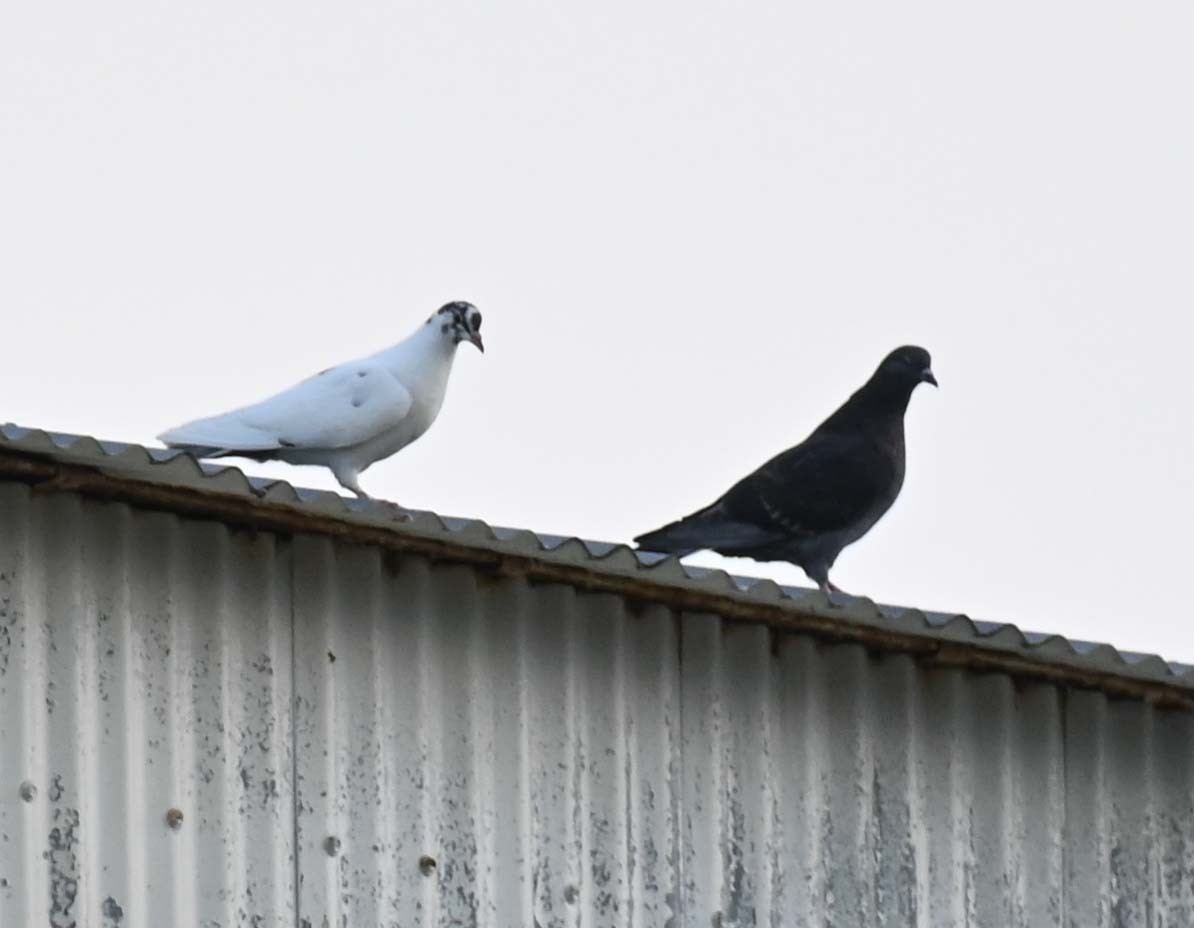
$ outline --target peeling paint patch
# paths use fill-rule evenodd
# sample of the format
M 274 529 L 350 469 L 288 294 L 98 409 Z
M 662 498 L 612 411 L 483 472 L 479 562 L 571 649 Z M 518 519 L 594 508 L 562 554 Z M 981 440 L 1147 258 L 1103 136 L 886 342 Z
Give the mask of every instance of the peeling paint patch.
M 6 675 L 10 660 L 13 636 L 12 632 L 18 621 L 19 617 L 17 610 L 13 608 L 11 591 L 12 583 L 11 573 L 0 573 L 0 679 Z
M 124 910 L 113 897 L 109 896 L 103 902 L 101 908 L 101 913 L 109 926 L 114 926 L 119 925 L 124 916 Z
M 54 824 L 49 833 L 47 857 L 50 865 L 50 901 L 49 920 L 52 928 L 77 928 L 77 914 L 74 909 L 78 894 L 80 866 L 77 850 L 79 839 L 80 816 L 76 808 L 56 808 L 53 813 Z

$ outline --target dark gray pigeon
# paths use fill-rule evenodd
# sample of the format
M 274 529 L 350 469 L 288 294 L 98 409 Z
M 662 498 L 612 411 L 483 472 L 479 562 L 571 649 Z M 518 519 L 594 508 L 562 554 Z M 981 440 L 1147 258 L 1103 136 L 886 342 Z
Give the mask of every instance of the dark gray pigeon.
M 828 573 L 842 549 L 861 538 L 888 511 L 900 492 L 905 472 L 904 415 L 912 392 L 921 382 L 937 385 L 927 350 L 907 345 L 893 351 L 885 358 L 871 378 L 802 443 L 781 453 L 741 480 L 711 505 L 691 515 L 634 539 L 641 548 L 684 556 L 705 548 L 727 556 L 743 556 L 762 561 L 786 561 L 800 566 L 824 593 L 842 592 L 829 581 Z

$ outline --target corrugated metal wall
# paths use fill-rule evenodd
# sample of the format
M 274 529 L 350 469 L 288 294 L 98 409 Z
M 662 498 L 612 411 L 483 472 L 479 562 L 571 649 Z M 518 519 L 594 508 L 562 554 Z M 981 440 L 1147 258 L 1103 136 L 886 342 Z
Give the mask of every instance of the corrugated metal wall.
M 1194 717 L 959 669 L 927 669 L 906 658 L 653 607 L 637 612 L 619 598 L 520 582 L 307 537 L 291 541 L 7 484 L 0 488 L 0 926 L 169 926 L 700 926 L 1194 926 Z
M 290 563 L 273 538 L 233 534 L 216 523 L 182 523 L 174 517 L 79 500 L 67 494 L 35 495 L 22 486 L 0 485 L 0 926 L 170 926 L 293 925 L 295 904 L 291 713 Z

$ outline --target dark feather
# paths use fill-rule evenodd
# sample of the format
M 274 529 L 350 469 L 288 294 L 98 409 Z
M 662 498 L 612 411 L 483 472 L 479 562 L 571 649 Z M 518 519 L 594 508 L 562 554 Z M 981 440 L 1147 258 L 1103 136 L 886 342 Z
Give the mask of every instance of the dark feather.
M 897 463 L 876 440 L 863 431 L 844 432 L 817 432 L 802 444 L 781 453 L 732 487 L 723 498 L 725 507 L 732 517 L 755 524 L 777 525 L 783 535 L 805 535 L 844 530 L 867 514 L 874 502 L 897 479 Z
M 861 537 L 891 507 L 903 483 L 905 457 L 903 418 L 911 393 L 919 382 L 934 382 L 927 352 L 917 348 L 901 348 L 890 354 L 867 383 L 802 443 L 781 453 L 735 484 L 711 506 L 634 539 L 643 548 L 684 556 L 702 549 L 763 560 L 785 560 L 799 565 L 824 589 L 833 589 L 827 574 L 841 549 Z
M 759 524 L 737 519 L 730 515 L 720 501 L 711 507 L 636 538 L 636 542 L 643 548 L 677 555 L 682 557 L 702 549 L 725 550 L 744 548 L 750 549 L 782 540 L 782 535 Z

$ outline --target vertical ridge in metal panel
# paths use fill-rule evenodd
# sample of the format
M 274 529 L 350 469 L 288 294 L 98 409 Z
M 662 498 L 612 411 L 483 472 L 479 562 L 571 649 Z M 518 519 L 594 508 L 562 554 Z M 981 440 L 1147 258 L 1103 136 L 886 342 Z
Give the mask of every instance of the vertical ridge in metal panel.
M 429 771 L 436 798 L 437 850 L 439 857 L 439 919 L 446 924 L 483 924 L 485 893 L 478 829 L 479 805 L 477 791 L 478 772 L 475 761 L 475 681 L 478 657 L 473 629 L 475 602 L 471 572 L 462 566 L 433 567 L 432 605 L 432 663 L 438 672 L 438 685 L 434 697 L 438 709 L 433 731 L 440 745 L 441 768 Z
M 781 861 L 784 877 L 775 894 L 777 906 L 796 924 L 826 924 L 825 875 L 822 810 L 824 805 L 825 783 L 821 773 L 822 755 L 826 749 L 821 701 L 818 696 L 819 651 L 811 638 L 783 635 L 777 643 L 777 698 L 781 701 L 777 717 L 780 762 L 777 768 L 781 773 L 777 783 L 784 840 Z
M 373 886 L 361 861 L 370 853 L 374 837 L 371 823 L 377 814 L 367 779 L 376 749 L 373 722 L 371 663 L 370 559 L 378 554 L 363 547 L 333 546 L 324 539 L 302 536 L 294 539 L 295 574 L 296 710 L 299 783 L 300 918 L 315 924 L 355 923 L 373 911 Z M 340 679 L 350 680 L 354 686 L 340 685 Z
M 530 791 L 525 755 L 527 750 L 524 694 L 530 681 L 525 664 L 524 636 L 528 633 L 525 618 L 532 604 L 525 586 L 512 580 L 481 580 L 474 628 L 477 639 L 476 704 L 478 708 L 477 767 L 487 772 L 480 782 L 479 803 L 485 830 L 481 844 L 483 868 L 488 873 L 486 906 L 492 924 L 531 925 L 530 841 L 528 804 Z
M 221 639 L 222 662 L 214 675 L 222 694 L 230 684 L 228 663 L 240 659 L 219 632 L 227 564 L 220 543 L 226 529 L 214 522 L 193 526 L 189 540 L 175 520 L 156 516 L 165 522 L 169 553 L 167 607 L 144 617 L 149 634 L 141 641 L 147 655 L 140 671 L 154 683 L 145 719 L 149 760 L 160 767 L 159 778 L 151 789 L 159 815 L 147 815 L 148 836 L 161 850 L 150 857 L 157 876 L 160 916 L 175 924 L 184 923 L 197 909 L 196 887 L 187 877 L 201 883 L 204 895 L 211 901 L 218 899 L 219 888 L 231 875 L 228 864 L 224 872 L 193 866 L 203 852 L 204 859 L 228 861 L 228 845 L 239 850 L 242 825 L 238 817 L 229 817 L 227 771 L 235 751 L 227 703 L 217 695 L 209 709 L 218 719 L 218 755 L 210 759 L 220 767 L 203 799 L 197 802 L 194 777 L 189 776 L 196 760 L 192 735 L 205 707 L 192 704 L 200 688 L 194 678 L 198 653 L 193 647 L 209 628 Z M 199 828 L 205 812 L 226 825 L 215 832 Z M 226 919 L 232 914 L 226 897 L 218 914 Z
M 1064 728 L 1062 703 L 1055 687 L 1028 683 L 1016 692 L 1018 722 L 1010 771 L 1014 781 L 1011 810 L 1013 829 L 1010 849 L 1015 865 L 1011 874 L 1015 896 L 1015 918 L 1012 924 L 1018 928 L 1064 925 L 1062 898 L 1064 883 L 1065 846 L 1064 842 L 1065 812 Z
M 134 672 L 131 576 L 137 556 L 132 512 L 125 507 L 114 507 L 87 521 L 82 542 L 90 560 L 95 601 L 97 684 L 95 696 L 98 711 L 93 789 L 103 794 L 103 801 L 95 800 L 95 840 L 89 843 L 88 867 L 105 874 L 101 897 L 95 900 L 104 924 L 112 924 L 120 915 L 136 918 L 147 905 L 135 890 L 144 883 L 146 864 L 145 841 L 128 840 L 140 817 L 146 772 L 141 751 L 139 710 L 143 692 L 138 675 Z
M 435 705 L 423 683 L 423 675 L 430 673 L 431 659 L 427 643 L 434 618 L 430 613 L 429 573 L 420 561 L 382 562 L 377 636 L 373 643 L 378 701 L 386 707 L 386 729 L 381 732 L 385 802 L 375 813 L 384 818 L 384 832 L 391 842 L 389 851 L 378 858 L 376 865 L 391 872 L 391 897 L 385 900 L 377 923 L 416 926 L 433 924 L 437 882 L 438 853 L 431 836 L 432 817 L 426 785 L 436 768 L 428 756 L 427 737 Z
M 417 742 L 418 749 L 415 785 L 420 795 L 418 807 L 421 825 L 419 830 L 421 889 L 417 906 L 424 914 L 418 923 L 427 926 L 439 924 L 441 889 L 442 849 L 438 846 L 437 795 L 432 782 L 443 765 L 440 739 L 433 736 L 437 730 L 439 703 L 437 690 L 438 678 L 433 637 L 437 616 L 431 611 L 435 600 L 431 590 L 432 577 L 429 565 L 423 560 L 402 561 L 402 576 L 407 582 L 402 585 L 414 605 L 417 627 L 418 730 L 411 732 L 412 744 Z
M 929 672 L 925 677 L 918 696 L 920 704 L 918 715 L 923 721 L 924 751 L 920 761 L 921 806 L 925 816 L 924 828 L 929 848 L 928 872 L 927 917 L 929 924 L 946 928 L 970 924 L 967 904 L 968 830 L 964 826 L 969 817 L 968 802 L 970 785 L 960 767 L 963 754 L 961 706 L 963 683 L 960 671 L 950 669 Z
M 0 752 L 0 922 L 25 925 L 35 920 L 33 901 L 44 898 L 44 868 L 34 863 L 40 859 L 40 848 L 34 847 L 36 808 L 34 790 L 42 779 L 34 764 L 43 753 L 36 723 L 42 716 L 29 710 L 34 691 L 41 690 L 40 655 L 34 653 L 32 638 L 35 632 L 30 616 L 29 588 L 36 566 L 31 560 L 30 491 L 25 485 L 0 484 L 0 619 L 0 743 L 5 747 Z
M 902 655 L 871 656 L 867 680 L 868 737 L 873 746 L 871 841 L 874 859 L 872 908 L 878 923 L 895 926 L 915 926 L 925 923 L 927 848 L 923 828 L 923 810 L 918 762 L 922 750 L 922 726 L 916 696 L 916 670 L 910 658 Z
M 405 615 L 392 613 L 401 601 L 394 593 L 395 579 L 376 551 L 361 564 L 362 637 L 369 651 L 364 681 L 370 700 L 362 709 L 362 718 L 369 725 L 369 753 L 363 757 L 361 775 L 367 779 L 356 828 L 344 843 L 353 845 L 357 867 L 369 889 L 368 904 L 359 911 L 358 922 L 382 925 L 394 918 L 403 898 L 410 898 L 417 866 L 399 830 L 407 816 L 397 811 L 399 802 L 410 798 L 400 792 L 404 779 L 398 767 L 403 755 L 394 750 L 393 740 L 401 715 L 417 712 L 417 694 L 413 693 L 415 678 L 397 659 L 405 648 L 395 645 L 395 640 L 409 639 L 410 624 Z
M 571 816 L 572 750 L 572 697 L 569 652 L 572 628 L 571 606 L 575 592 L 560 585 L 542 586 L 536 592 L 537 606 L 525 638 L 528 692 L 525 698 L 528 753 L 531 903 L 533 924 L 556 928 L 575 922 L 574 895 L 578 877 Z
M 1156 887 L 1158 922 L 1165 925 L 1194 925 L 1194 790 L 1190 787 L 1194 780 L 1194 719 L 1189 714 L 1165 711 L 1156 713 L 1154 724 L 1154 759 L 1151 806 L 1157 819 L 1158 840 L 1156 847 L 1158 862 Z
M 1014 925 L 1007 875 L 1012 872 L 1009 856 L 1009 803 L 1011 746 L 1014 705 L 1011 679 L 1001 675 L 984 675 L 968 681 L 962 709 L 966 738 L 962 746 L 962 757 L 968 773 L 970 807 L 968 820 L 969 892 L 968 907 L 972 907 L 978 924 Z
M 630 865 L 630 897 L 627 924 L 640 928 L 669 925 L 680 928 L 679 820 L 678 743 L 679 704 L 676 625 L 669 611 L 653 605 L 627 614 L 621 646 L 624 650 L 624 688 L 620 704 L 625 738 L 626 818 L 625 838 Z
M 722 676 L 721 621 L 715 616 L 682 614 L 680 618 L 682 658 L 680 686 L 683 716 L 681 751 L 684 780 L 682 835 L 685 919 L 687 925 L 713 924 L 719 916 L 726 878 L 722 857 L 722 782 L 721 759 L 723 728 L 722 688 L 718 684 Z
M 624 827 L 625 785 L 623 762 L 622 700 L 624 695 L 623 629 L 624 619 L 620 601 L 603 593 L 578 596 L 574 604 L 577 614 L 576 637 L 578 646 L 569 653 L 573 660 L 573 681 L 576 703 L 579 795 L 575 797 L 582 855 L 578 905 L 582 923 L 615 927 L 624 923 L 621 917 L 628 907 L 627 848 L 621 836 Z
M 44 795 L 42 859 L 46 861 L 48 898 L 43 900 L 51 928 L 65 928 L 94 915 L 95 907 L 90 904 L 95 874 L 83 874 L 80 857 L 81 843 L 95 825 L 90 816 L 94 808 L 83 808 L 85 770 L 83 753 L 77 749 L 82 728 L 81 657 L 80 651 L 86 648 L 90 622 L 84 624 L 80 600 L 81 570 L 75 539 L 79 529 L 79 500 L 68 495 L 37 499 L 34 508 L 38 513 L 31 539 L 33 559 L 46 567 L 34 592 L 44 632 L 40 639 L 45 670 L 42 708 L 33 701 L 28 710 L 41 715 L 45 729 L 45 754 L 41 764 Z
M 1066 928 L 1103 928 L 1111 924 L 1111 877 L 1110 814 L 1105 750 L 1109 703 L 1101 693 L 1068 692 L 1064 702 L 1064 751 L 1066 858 L 1066 877 L 1064 897 Z
M 1115 748 L 1107 752 L 1105 759 L 1109 807 L 1111 925 L 1155 924 L 1153 886 L 1156 839 L 1155 820 L 1150 806 L 1151 790 L 1153 733 L 1152 728 L 1153 712 L 1150 708 L 1115 702 L 1108 705 L 1107 743 Z
M 718 821 L 722 889 L 715 914 L 726 928 L 765 923 L 770 884 L 767 876 L 770 817 L 767 813 L 768 722 L 770 646 L 768 629 L 761 627 L 744 627 L 725 631 L 720 640 L 720 676 L 705 682 L 725 694 L 721 704 L 723 726 L 717 760 L 719 766 Z
M 521 850 L 520 864 L 521 878 L 518 890 L 519 902 L 517 924 L 534 924 L 536 907 L 535 862 L 537 808 L 533 777 L 535 768 L 533 759 L 532 700 L 535 696 L 533 684 L 537 675 L 531 660 L 531 642 L 538 631 L 538 615 L 534 608 L 534 600 L 526 586 L 510 582 L 510 594 L 516 607 L 515 638 L 519 659 L 517 706 L 519 725 L 515 738 L 517 743 L 519 788 L 517 798 L 517 826 Z

